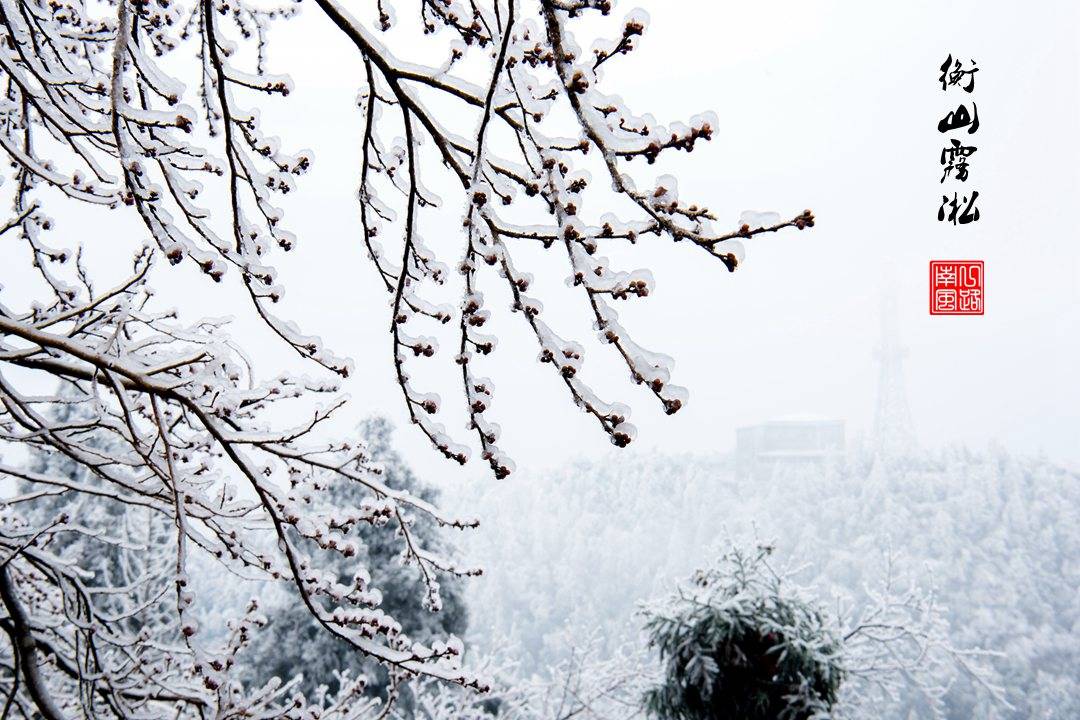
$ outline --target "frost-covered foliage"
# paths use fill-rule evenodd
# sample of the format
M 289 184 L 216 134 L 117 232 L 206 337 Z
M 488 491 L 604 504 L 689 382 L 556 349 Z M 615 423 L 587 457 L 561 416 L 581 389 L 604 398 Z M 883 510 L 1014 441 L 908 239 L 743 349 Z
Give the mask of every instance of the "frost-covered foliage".
M 454 686 L 427 681 L 415 684 L 416 706 L 403 714 L 399 704 L 391 710 L 396 720 L 563 720 L 636 720 L 645 718 L 643 699 L 646 689 L 658 679 L 659 673 L 641 644 L 634 642 L 610 651 L 597 633 L 576 635 L 572 640 L 572 647 L 566 659 L 552 664 L 543 675 L 525 673 L 505 654 L 486 657 L 483 662 L 484 672 L 493 678 L 493 689 L 485 697 L 465 692 Z
M 507 476 L 515 466 L 498 445 L 500 427 L 488 417 L 494 398 L 493 380 L 481 376 L 482 357 L 494 351 L 498 339 L 483 331 L 493 313 L 481 287 L 486 265 L 538 343 L 538 360 L 553 367 L 573 403 L 593 417 L 616 446 L 626 446 L 636 435 L 627 404 L 602 400 L 584 379 L 584 346 L 563 336 L 545 320 L 542 300 L 532 292 L 534 277 L 515 262 L 515 246 L 538 245 L 565 254 L 569 285 L 579 290 L 598 337 L 626 364 L 632 382 L 646 386 L 670 415 L 687 402 L 687 391 L 671 382 L 672 359 L 639 346 L 620 322 L 615 303 L 648 296 L 654 281 L 648 269 L 621 270 L 613 267 L 600 249 L 653 235 L 695 244 L 733 270 L 744 254 L 738 239 L 789 227 L 806 228 L 815 222 L 809 210 L 786 222 L 770 216 L 760 225 L 753 216 L 728 233 L 715 229 L 717 217 L 706 207 L 679 197 L 677 178 L 666 175 L 644 181 L 630 176 L 628 166 L 638 159 L 650 165 L 671 151 L 689 151 L 716 131 L 716 116 L 705 114 L 686 124 L 659 125 L 651 115 L 633 115 L 616 96 L 601 91 L 604 64 L 635 49 L 647 26 L 647 14 L 635 10 L 614 26 L 613 40 L 597 40 L 585 51 L 571 33 L 576 19 L 586 15 L 609 15 L 611 0 L 469 3 L 426 0 L 421 4 L 425 33 L 446 25 L 457 35 L 449 45 L 442 68 L 424 67 L 400 61 L 356 18 L 334 0 L 315 0 L 363 54 L 367 85 L 359 99 L 364 118 L 360 199 L 364 241 L 392 302 L 394 362 L 411 419 L 442 454 L 464 464 L 471 452 L 435 420 L 442 403 L 438 395 L 420 389 L 410 380 L 410 364 L 437 352 L 435 339 L 418 333 L 452 319 L 459 329 L 451 357 L 459 365 L 468 423 L 483 458 L 497 477 Z M 463 256 L 450 256 L 463 284 L 459 309 L 429 301 L 429 286 L 444 284 L 451 272 L 441 251 L 420 236 L 418 216 L 443 202 L 429 188 L 420 139 L 433 143 L 432 156 L 448 168 L 462 207 Z M 422 101 L 428 95 L 438 95 L 466 111 L 457 125 Z M 491 59 L 490 74 L 471 80 L 465 72 L 470 54 Z M 381 240 L 402 216 L 403 243 L 391 250 Z M 395 24 L 394 14 L 381 8 L 378 21 L 385 30 Z M 589 164 L 603 175 L 594 180 Z
M 931 588 L 954 647 L 980 647 L 999 654 L 987 659 L 994 673 L 990 680 L 1005 689 L 1007 704 L 995 702 L 978 681 L 959 669 L 945 670 L 950 682 L 935 711 L 924 710 L 922 693 L 903 694 L 878 716 L 906 718 L 908 713 L 959 720 L 973 717 L 1017 720 L 1034 716 L 1034 708 L 1048 703 L 1040 697 L 1056 695 L 1063 684 L 1080 693 L 1080 569 L 1074 561 L 1080 551 L 1080 476 L 1044 458 L 1016 457 L 996 446 L 980 452 L 958 447 L 885 461 L 862 454 L 830 472 L 794 471 L 780 475 L 758 491 L 759 501 L 746 509 L 752 513 L 771 506 L 775 513 L 764 530 L 788 547 L 796 547 L 833 582 L 847 588 L 854 603 L 866 602 L 865 587 L 879 581 L 883 555 L 892 554 L 896 573 L 918 579 L 922 586 Z M 1049 718 L 1070 717 L 1064 709 L 1048 714 Z
M 773 537 L 779 563 L 807 564 L 797 580 L 820 598 L 838 596 L 833 607 L 843 635 L 862 624 L 870 612 L 914 632 L 893 645 L 900 658 L 875 660 L 873 635 L 863 634 L 858 662 L 849 665 L 840 709 L 853 717 L 881 720 L 945 717 L 949 720 L 1071 718 L 1069 697 L 1080 695 L 1080 636 L 1080 571 L 1071 559 L 1080 556 L 1080 476 L 1044 458 L 1015 457 L 998 448 L 976 451 L 956 447 L 884 461 L 861 449 L 834 467 L 790 466 L 764 482 L 737 478 L 730 460 L 722 456 L 620 456 L 579 463 L 493 491 L 473 505 L 483 514 L 502 507 L 517 529 L 508 541 L 488 524 L 467 544 L 470 556 L 491 566 L 513 566 L 514 570 L 478 579 L 468 590 L 475 619 L 471 637 L 482 645 L 490 625 L 514 639 L 523 668 L 542 673 L 545 658 L 567 652 L 566 636 L 594 627 L 615 646 L 636 635 L 635 606 L 709 562 L 715 546 L 730 537 Z M 878 673 L 876 682 L 864 683 L 861 668 L 900 661 L 909 668 L 900 672 Z M 957 654 L 956 650 L 978 648 L 995 654 Z M 1004 703 L 992 689 L 1004 688 Z M 930 656 L 912 666 L 925 650 Z
M 368 463 L 362 443 L 304 442 L 310 428 L 325 418 L 324 410 L 296 428 L 271 432 L 264 420 L 268 407 L 300 399 L 308 383 L 287 377 L 249 386 L 246 366 L 221 338 L 196 330 L 189 332 L 139 308 L 141 298 L 119 293 L 110 306 L 95 305 L 77 324 L 87 335 L 80 340 L 42 330 L 26 331 L 36 342 L 9 353 L 69 379 L 70 389 L 54 398 L 26 395 L 6 374 L 0 382 L 6 412 L 2 425 L 6 440 L 71 459 L 80 471 L 35 470 L 5 461 L 0 471 L 22 481 L 22 491 L 5 502 L 0 529 L 5 555 L 0 581 L 10 643 L 3 651 L 16 674 L 9 700 L 25 716 L 113 715 L 127 717 L 158 713 L 146 706 L 166 702 L 180 712 L 275 712 L 300 717 L 309 711 L 277 686 L 243 689 L 232 681 L 236 655 L 264 620 L 255 608 L 233 623 L 224 647 L 201 646 L 188 567 L 191 553 L 207 553 L 238 575 L 290 580 L 296 600 L 329 632 L 401 673 L 424 672 L 471 685 L 478 682 L 457 666 L 460 644 L 416 644 L 380 606 L 380 596 L 364 566 L 355 563 L 349 576 L 326 571 L 307 547 L 347 558 L 357 557 L 359 544 L 350 536 L 361 523 L 399 534 L 399 542 L 426 583 L 432 608 L 439 599 L 436 572 L 463 572 L 414 541 L 412 512 L 430 514 L 449 524 L 467 524 L 446 518 L 419 497 L 387 486 Z M 76 555 L 54 552 L 53 541 L 81 534 L 96 543 L 111 543 L 115 528 L 102 508 L 120 503 L 162 517 L 171 532 L 156 546 L 170 555 L 129 583 L 115 581 L 94 587 Z M 311 509 L 310 498 L 335 483 L 366 487 L 363 500 L 349 508 Z M 40 496 L 66 494 L 81 513 L 45 519 L 33 511 Z M 171 618 L 161 635 L 131 619 L 144 611 L 144 596 L 166 608 Z M 49 406 L 64 401 L 80 408 L 69 418 L 47 414 Z
M 841 638 L 833 633 L 826 615 L 818 603 L 799 594 L 770 566 L 771 547 L 760 545 L 750 552 L 735 547 L 707 568 L 700 571 L 672 597 L 645 610 L 650 646 L 656 649 L 664 668 L 663 682 L 648 691 L 646 704 L 651 715 L 662 720 L 707 720 L 720 717 L 747 720 L 806 720 L 828 716 L 844 679 Z
M 998 677 L 989 664 L 995 653 L 975 647 L 958 648 L 950 637 L 950 628 L 946 613 L 935 592 L 921 587 L 910 578 L 899 575 L 892 558 L 887 556 L 879 578 L 864 580 L 863 596 L 857 603 L 844 593 L 835 599 L 837 634 L 843 638 L 843 664 L 846 680 L 833 716 L 842 720 L 872 720 L 891 716 L 941 718 L 946 716 L 946 697 L 957 678 L 972 683 L 980 689 L 981 700 L 999 709 L 1009 707 Z
M 263 683 L 276 676 L 285 681 L 303 674 L 299 689 L 310 694 L 320 685 L 327 685 L 331 694 L 341 690 L 336 674 L 348 669 L 353 677 L 366 676 L 368 692 L 387 698 L 388 679 L 385 669 L 355 652 L 349 644 L 323 632 L 314 618 L 287 593 L 278 592 L 262 604 L 269 626 L 256 636 L 249 651 L 244 653 L 245 674 Z M 381 608 L 393 616 L 409 636 L 426 644 L 450 635 L 463 637 L 467 624 L 467 609 L 464 604 L 460 579 L 450 576 L 440 584 L 441 610 L 435 614 L 424 606 L 423 583 L 394 538 L 376 528 L 360 527 L 354 535 L 359 544 L 357 559 L 370 570 L 372 586 L 381 589 Z M 381 468 L 384 481 L 391 486 L 413 494 L 427 502 L 435 502 L 437 493 L 418 479 L 391 443 L 392 426 L 384 418 L 375 417 L 363 422 L 359 432 L 365 439 L 370 456 Z M 356 487 L 343 486 L 332 489 L 314 501 L 327 508 L 353 506 L 363 499 Z M 441 554 L 448 555 L 451 551 L 446 539 L 434 526 L 426 524 L 415 527 L 414 540 Z M 341 574 L 348 572 L 351 559 L 330 558 L 324 569 Z
M 1042 458 L 1016 458 L 996 447 L 988 452 L 974 453 L 962 448 L 889 466 L 870 468 L 863 503 L 886 502 L 876 519 L 880 535 L 890 537 L 914 559 L 924 560 L 937 588 L 957 645 L 976 644 L 1001 653 L 992 661 L 999 683 L 1006 688 L 1009 706 L 988 706 L 984 695 L 962 676 L 944 698 L 947 717 L 1027 718 L 1038 708 L 1055 705 L 1044 698 L 1056 695 L 1062 685 L 1070 686 L 1074 695 L 1080 694 L 1080 571 L 1074 560 L 1080 552 L 1080 475 Z M 1067 704 L 1039 717 L 1069 718 Z M 846 532 L 871 520 L 856 516 Z M 841 568 L 849 560 L 835 558 Z M 814 554 L 824 557 L 822 546 Z
M 32 524 L 47 527 L 55 522 L 77 522 L 84 531 L 57 535 L 51 538 L 49 549 L 72 567 L 83 573 L 88 591 L 105 590 L 96 602 L 121 614 L 126 610 L 123 598 L 109 596 L 108 587 L 129 587 L 142 598 L 136 605 L 143 608 L 129 623 L 150 629 L 168 621 L 153 613 L 162 610 L 147 588 L 153 586 L 145 579 L 167 572 L 169 526 L 161 516 L 144 507 L 129 505 L 107 496 L 69 493 L 57 488 L 42 489 L 25 480 L 17 483 L 18 491 L 37 494 L 37 498 L 26 508 Z M 83 467 L 67 456 L 34 450 L 31 455 L 30 469 L 35 473 L 65 478 L 88 487 L 100 486 L 99 481 Z M 53 410 L 56 421 L 73 424 L 90 418 L 80 416 L 79 405 L 60 404 Z M 104 441 L 95 449 L 104 454 L 113 450 Z M 88 439 L 102 436 L 89 427 L 84 432 Z
M 556 663 L 544 674 L 505 679 L 508 689 L 499 714 L 509 720 L 557 720 L 563 718 L 580 718 L 584 720 L 631 720 L 644 717 L 643 697 L 647 688 L 657 680 L 658 672 L 641 645 L 629 641 L 611 651 L 597 632 L 590 634 L 576 634 L 569 655 L 564 661 Z
M 125 503 L 110 495 L 107 487 L 81 465 L 65 455 L 34 450 L 28 463 L 32 473 L 62 479 L 71 485 L 88 489 L 85 493 L 67 492 L 64 486 L 47 487 L 24 479 L 16 483 L 17 498 L 34 498 L 23 506 L 25 526 L 45 529 L 35 547 L 41 549 L 67 576 L 74 592 L 55 594 L 39 592 L 31 595 L 29 609 L 37 618 L 65 612 L 63 605 L 91 606 L 108 619 L 114 634 L 133 633 L 151 643 L 174 643 L 181 635 L 170 598 L 159 591 L 174 572 L 169 563 L 169 540 L 175 532 L 161 515 L 155 513 L 148 507 Z M 67 653 L 77 650 L 77 635 L 54 627 L 39 635 L 38 645 L 55 659 L 56 667 L 74 681 L 79 667 L 67 661 Z M 0 654 L 0 688 L 4 688 L 4 717 L 25 710 L 14 691 L 18 688 L 20 652 Z M 14 579 L 6 567 L 15 555 L 8 551 L 0 568 L 0 594 L 7 609 L 21 602 Z M 74 426 L 89 419 L 77 404 L 58 404 L 53 411 L 55 421 Z M 82 437 L 104 457 L 113 450 L 106 435 L 85 424 Z M 0 621 L 13 646 L 16 642 L 19 618 L 17 610 Z M 148 678 L 133 670 L 128 681 L 144 681 Z M 108 645 L 108 639 L 103 643 L 88 642 L 88 651 Z M 56 527 L 65 527 L 65 532 L 51 533 Z M 9 514 L 1 522 L 15 519 Z
M 774 546 L 757 543 L 752 551 L 726 544 L 720 555 L 671 597 L 645 605 L 646 632 L 641 632 L 642 613 L 637 613 L 638 628 L 628 631 L 619 623 L 600 624 L 591 634 L 568 626 L 562 632 L 562 644 L 569 653 L 563 662 L 537 666 L 513 643 L 499 642 L 500 655 L 486 657 L 498 669 L 490 698 L 485 704 L 442 687 L 427 699 L 442 708 L 456 708 L 462 717 L 488 717 L 482 713 L 523 720 L 585 717 L 594 720 L 626 720 L 630 718 L 795 717 L 841 720 L 874 720 L 885 717 L 936 717 L 943 698 L 959 671 L 981 684 L 986 694 L 1006 706 L 987 672 L 985 652 L 955 649 L 948 636 L 948 624 L 933 594 L 896 575 L 893 566 L 886 563 L 875 585 L 866 588 L 869 600 L 855 608 L 842 597 L 802 585 L 799 577 L 814 577 L 812 566 L 789 567 L 773 563 Z M 558 647 L 550 636 L 547 647 Z M 784 684 L 783 671 L 792 671 Z
M 614 652 L 629 640 L 637 644 L 641 618 L 636 615 L 640 601 L 668 593 L 675 583 L 706 563 L 726 524 L 737 519 L 738 507 L 725 484 L 716 481 L 731 474 L 724 460 L 712 457 L 688 458 L 639 454 L 623 458 L 624 451 L 612 451 L 593 460 L 573 462 L 544 474 L 532 473 L 519 482 L 492 487 L 469 487 L 458 496 L 463 506 L 474 508 L 486 520 L 480 529 L 463 537 L 463 553 L 486 567 L 503 568 L 469 582 L 466 595 L 473 611 L 469 640 L 485 653 L 497 652 L 504 643 L 515 649 L 518 660 L 527 673 L 544 673 L 547 666 L 566 660 L 574 638 L 598 630 L 606 652 Z
M 312 693 L 307 701 L 295 694 L 296 681 L 240 686 L 234 672 L 238 659 L 265 620 L 253 601 L 244 616 L 231 621 L 221 642 L 204 643 L 196 616 L 187 542 L 226 565 L 219 582 L 236 582 L 245 577 L 287 578 L 270 563 L 271 525 L 249 522 L 251 502 L 239 503 L 225 493 L 195 503 L 199 485 L 182 486 L 186 497 L 172 499 L 184 509 L 169 518 L 150 475 L 126 478 L 119 473 L 136 463 L 117 439 L 117 434 L 89 414 L 86 399 L 65 389 L 54 413 L 39 417 L 49 432 L 69 431 L 79 444 L 61 444 L 57 450 L 34 442 L 28 470 L 6 470 L 19 480 L 0 517 L 7 548 L 0 570 L 0 594 L 6 613 L 0 621 L 9 639 L 0 669 L 5 695 L 5 716 L 48 717 L 92 716 L 155 717 L 159 703 L 175 704 L 180 711 L 205 709 L 215 697 L 219 708 L 297 717 L 320 711 L 324 717 L 361 717 L 351 713 L 367 705 L 364 680 L 344 666 L 336 669 L 337 694 Z M 300 536 L 300 527 L 288 534 L 286 552 L 299 557 L 305 569 L 319 566 L 310 561 L 336 542 L 353 546 L 340 557 L 358 555 L 359 543 L 346 537 L 349 526 L 331 536 L 315 528 L 326 541 L 322 549 L 305 547 L 314 541 Z M 328 587 L 339 588 L 341 608 L 352 606 L 359 595 L 372 622 L 393 622 L 380 608 L 378 589 L 368 590 L 361 579 L 351 588 L 338 584 L 331 568 L 314 571 L 326 574 Z M 310 623 L 327 622 L 325 606 L 314 598 L 316 573 L 298 604 Z M 434 640 L 431 652 L 460 656 L 460 644 L 449 645 Z M 396 642 L 410 642 L 400 627 L 390 627 L 389 637 Z M 360 638 L 371 638 L 379 628 L 358 629 Z M 440 597 L 433 582 L 427 598 Z M 320 515 L 312 512 L 307 522 L 319 522 Z M 355 623 L 364 606 L 356 602 Z M 117 488 L 117 474 L 128 482 Z M 367 497 L 353 506 L 370 505 Z M 217 519 L 208 508 L 222 512 Z
M 880 582 L 864 588 L 868 599 L 853 608 L 840 598 L 798 586 L 795 570 L 774 567 L 774 545 L 758 543 L 751 551 L 734 545 L 667 600 L 645 608 L 650 645 L 657 649 L 664 664 L 664 682 L 648 692 L 647 707 L 655 717 L 671 720 L 691 720 L 717 717 L 867 720 L 884 717 L 902 701 L 906 706 L 904 716 L 941 717 L 950 679 L 958 670 L 976 682 L 1002 706 L 1008 706 L 985 663 L 989 654 L 977 649 L 955 649 L 948 637 L 948 624 L 933 594 L 895 575 L 891 561 L 883 570 Z
M 384 665 L 396 680 L 421 675 L 480 688 L 483 682 L 461 667 L 459 642 L 416 643 L 385 609 L 371 569 L 359 561 L 358 528 L 373 528 L 393 539 L 424 582 L 427 607 L 440 608 L 439 577 L 477 572 L 425 547 L 416 528 L 424 522 L 465 529 L 476 524 L 471 514 L 456 518 L 384 480 L 359 438 L 331 439 L 326 431 L 345 403 L 336 383 L 352 374 L 353 364 L 275 309 L 286 291 L 273 264 L 298 244 L 277 204 L 312 166 L 313 157 L 270 134 L 260 110 L 288 102 L 292 80 L 272 72 L 275 44 L 298 7 L 234 0 L 99 3 L 82 0 L 1 0 L 0 5 L 0 146 L 9 162 L 2 179 L 12 211 L 0 227 L 5 259 L 0 307 L 0 476 L 23 487 L 0 508 L 0 584 L 8 643 L 2 650 L 12 682 L 4 714 L 47 717 L 225 716 L 344 717 L 362 712 L 362 682 L 343 682 L 338 697 L 294 698 L 291 686 L 243 687 L 235 681 L 236 657 L 266 620 L 257 606 L 231 623 L 224 647 L 201 644 L 188 562 L 205 555 L 244 579 L 290 582 L 294 599 L 327 633 Z M 498 446 L 499 428 L 487 418 L 493 385 L 478 373 L 497 340 L 481 332 L 491 313 L 480 285 L 483 276 L 504 288 L 573 402 L 592 416 L 617 446 L 635 437 L 626 405 L 602 401 L 583 380 L 583 349 L 546 324 L 528 272 L 514 264 L 513 249 L 529 243 L 565 253 L 571 281 L 598 333 L 670 414 L 686 403 L 686 391 L 670 382 L 671 359 L 638 347 L 621 324 L 612 304 L 650 294 L 653 279 L 647 270 L 616 271 L 599 249 L 651 235 L 694 245 L 733 270 L 743 253 L 736 238 L 814 223 L 809 210 L 786 222 L 749 216 L 730 233 L 715 228 L 713 211 L 680 197 L 675 177 L 633 178 L 628 169 L 693 147 L 717 130 L 714 116 L 665 127 L 601 90 L 604 66 L 636 48 L 647 22 L 634 11 L 615 26 L 615 39 L 584 50 L 573 35 L 581 17 L 608 15 L 611 0 L 423 0 L 416 9 L 422 28 L 397 51 L 410 54 L 425 42 L 442 55 L 440 67 L 406 61 L 384 43 L 397 19 L 389 2 L 374 3 L 358 18 L 336 0 L 309 0 L 324 27 L 356 48 L 352 68 L 325 70 L 360 81 L 359 221 L 353 233 L 388 293 L 393 366 L 412 422 L 448 457 L 465 463 L 470 451 L 438 423 L 440 397 L 413 385 L 411 364 L 438 351 L 423 329 L 449 323 L 459 329 L 450 354 L 481 458 L 501 477 L 514 467 Z M 63 494 L 77 507 L 113 503 L 140 508 L 169 527 L 168 565 L 140 575 L 138 584 L 172 616 L 160 638 L 124 621 L 144 609 L 130 584 L 92 589 L 76 559 L 53 552 L 74 535 L 113 543 L 103 512 L 42 520 L 32 509 L 49 494 Z M 206 295 L 263 330 L 319 376 L 267 370 L 230 337 L 226 320 L 190 317 L 193 298 Z M 441 201 L 429 190 L 441 176 L 455 188 L 462 229 L 428 245 L 418 231 L 420 217 Z M 30 451 L 67 457 L 79 471 L 34 470 L 23 461 Z M 198 271 L 160 296 L 151 283 L 170 263 Z M 337 486 L 359 491 L 355 504 L 332 508 L 314 500 Z M 427 299 L 434 285 L 457 281 L 461 304 L 437 305 Z M 88 260 L 106 241 L 114 262 Z M 293 46 L 318 47 L 319 38 L 293 36 Z M 78 411 L 69 417 L 52 411 L 63 403 Z M 593 181 L 587 163 L 594 162 L 604 179 Z

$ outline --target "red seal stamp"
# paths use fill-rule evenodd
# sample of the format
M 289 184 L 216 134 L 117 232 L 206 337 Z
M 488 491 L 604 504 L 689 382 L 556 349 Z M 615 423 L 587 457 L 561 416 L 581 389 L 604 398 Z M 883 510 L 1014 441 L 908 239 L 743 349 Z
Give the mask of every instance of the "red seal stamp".
M 980 260 L 935 260 L 930 262 L 930 315 L 983 315 L 985 299 L 984 276 L 984 262 Z

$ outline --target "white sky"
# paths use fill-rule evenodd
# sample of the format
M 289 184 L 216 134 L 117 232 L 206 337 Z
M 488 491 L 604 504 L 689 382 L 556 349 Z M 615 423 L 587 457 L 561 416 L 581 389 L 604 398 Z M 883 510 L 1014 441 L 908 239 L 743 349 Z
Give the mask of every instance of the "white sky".
M 668 123 L 711 109 L 720 117 L 715 140 L 663 167 L 632 166 L 643 184 L 664 171 L 679 175 L 681 196 L 703 202 L 733 225 L 744 209 L 775 210 L 788 217 L 809 206 L 819 219 L 816 229 L 748 240 L 746 264 L 733 275 L 698 251 L 652 239 L 635 248 L 606 250 L 620 267 L 651 266 L 658 282 L 654 296 L 619 309 L 640 344 L 677 358 L 674 381 L 691 389 L 690 404 L 674 417 L 664 416 L 651 394 L 622 381 L 627 372 L 611 351 L 587 343 L 586 378 L 596 379 L 604 397 L 631 403 L 642 449 L 722 451 L 734 446 L 734 427 L 797 411 L 847 419 L 850 437 L 870 427 L 876 376 L 872 352 L 877 333 L 878 283 L 887 264 L 896 276 L 902 337 L 908 348 L 908 398 L 920 438 L 926 445 L 996 439 L 1010 449 L 1080 463 L 1080 292 L 1080 254 L 1074 212 L 1080 189 L 1078 12 L 1073 2 L 904 2 L 786 0 L 767 2 L 641 2 L 653 19 L 639 52 L 610 62 L 602 90 L 623 95 L 632 110 Z M 406 425 L 400 392 L 392 380 L 386 301 L 362 249 L 354 192 L 359 170 L 359 117 L 353 105 L 360 79 L 349 47 L 310 6 L 290 29 L 281 31 L 274 70 L 289 70 L 298 86 L 275 130 L 289 146 L 314 148 L 315 164 L 290 207 L 287 226 L 301 237 L 296 257 L 276 260 L 289 289 L 284 313 L 357 362 L 358 378 L 348 384 L 357 416 L 378 409 Z M 519 318 L 504 311 L 502 344 L 479 372 L 495 379 L 497 390 L 491 417 L 504 427 L 503 445 L 522 469 L 541 470 L 580 454 L 607 452 L 607 437 L 573 406 L 551 368 L 535 363 L 536 345 Z M 977 102 L 981 121 L 967 189 L 979 189 L 982 220 L 965 228 L 940 225 L 935 217 L 940 197 L 937 120 L 970 98 Z M 982 318 L 929 317 L 927 310 L 927 264 L 931 258 L 985 259 L 988 309 Z M 579 297 L 561 287 L 562 267 L 544 296 L 546 318 L 566 337 L 590 338 Z M 480 477 L 487 468 L 477 460 L 463 471 L 440 459 L 418 432 L 402 427 L 397 438 L 430 478 Z M 947 54 L 979 61 L 975 96 L 940 90 L 936 70 Z M 190 281 L 205 289 L 183 298 L 218 315 L 229 312 L 229 298 L 181 271 L 163 282 L 175 289 Z M 267 374 L 291 360 L 256 341 L 253 352 Z M 538 275 L 554 261 L 524 250 L 518 264 Z M 425 239 L 438 249 L 442 228 L 430 220 Z M 457 403 L 461 392 L 452 384 L 440 389 L 448 407 Z M 455 437 L 468 438 L 458 415 L 445 420 Z M 373 2 L 346 2 L 362 17 Z M 448 347 L 437 357 L 455 376 Z M 457 196 L 445 196 L 451 213 L 459 213 Z M 617 17 L 637 5 L 620 2 Z
M 698 451 L 733 447 L 735 426 L 805 410 L 848 420 L 850 435 L 870 428 L 876 377 L 872 351 L 877 335 L 878 284 L 888 263 L 898 280 L 900 325 L 906 346 L 908 398 L 920 438 L 927 445 L 997 439 L 1010 449 L 1080 462 L 1080 293 L 1080 249 L 1073 215 L 1080 185 L 1076 128 L 1080 120 L 1077 6 L 1068 2 L 1028 3 L 1021 12 L 1012 2 L 662 2 L 642 3 L 653 19 L 639 52 L 610 63 L 603 89 L 623 95 L 634 112 L 652 112 L 663 123 L 713 109 L 721 120 L 715 140 L 662 170 L 635 166 L 641 178 L 674 168 L 683 195 L 701 200 L 733 223 L 743 209 L 774 209 L 787 216 L 811 206 L 819 219 L 813 231 L 760 237 L 747 243 L 747 263 L 732 276 L 687 246 L 634 256 L 655 269 L 656 295 L 622 312 L 641 343 L 677 358 L 675 381 L 691 388 L 691 403 L 675 417 L 664 417 L 647 391 L 622 384 L 625 371 L 604 348 L 589 348 L 588 377 L 610 374 L 621 397 L 633 403 L 639 448 Z M 523 468 L 540 469 L 579 454 L 606 450 L 606 440 L 590 420 L 572 408 L 549 367 L 534 363 L 535 343 L 522 332 L 502 343 L 487 371 L 499 387 L 491 414 L 504 426 L 504 445 Z M 940 177 L 938 120 L 967 94 L 939 89 L 938 67 L 948 53 L 979 61 L 976 95 L 981 123 L 969 186 L 980 191 L 981 221 L 966 227 L 946 227 L 936 222 Z M 982 258 L 987 264 L 987 314 L 980 318 L 930 317 L 927 311 L 927 263 L 932 258 Z M 394 386 L 368 387 L 373 404 L 403 417 Z M 457 474 L 431 452 L 419 450 L 434 473 Z M 562 303 L 545 296 L 547 314 L 579 307 L 568 294 Z M 386 354 L 369 358 L 377 378 L 390 378 Z M 423 448 L 417 432 L 398 432 L 401 441 Z M 373 284 L 373 272 L 364 269 L 357 283 Z M 636 5 L 621 3 L 617 15 Z

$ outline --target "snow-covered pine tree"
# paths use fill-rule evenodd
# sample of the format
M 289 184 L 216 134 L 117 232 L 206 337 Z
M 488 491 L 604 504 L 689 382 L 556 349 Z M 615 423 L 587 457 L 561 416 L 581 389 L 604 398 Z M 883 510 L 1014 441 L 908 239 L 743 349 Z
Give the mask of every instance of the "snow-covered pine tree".
M 809 720 L 828 717 L 837 701 L 845 675 L 842 657 L 843 639 L 834 633 L 825 611 L 815 602 L 804 597 L 770 566 L 771 547 L 760 545 L 749 551 L 734 546 L 713 564 L 697 573 L 671 597 L 646 609 L 649 643 L 658 653 L 664 669 L 662 681 L 647 693 L 646 705 L 650 716 L 663 720 L 711 720 L 716 717 L 743 720 Z
M 737 477 L 725 455 L 615 455 L 576 462 L 493 490 L 475 501 L 482 516 L 492 518 L 483 532 L 468 536 L 464 552 L 489 566 L 514 568 L 469 585 L 472 639 L 484 650 L 508 652 L 525 674 L 543 674 L 552 657 L 562 658 L 575 646 L 570 639 L 591 627 L 614 648 L 637 639 L 634 607 L 640 601 L 660 594 L 726 549 L 730 536 L 775 538 L 775 565 L 802 568 L 793 579 L 838 614 L 836 632 L 846 636 L 872 614 L 887 620 L 880 635 L 869 630 L 852 639 L 841 703 L 845 717 L 878 720 L 906 720 L 913 710 L 919 718 L 1025 720 L 1038 708 L 1054 720 L 1070 718 L 1067 704 L 1050 711 L 1071 688 L 1080 694 L 1078 572 L 1070 560 L 1080 546 L 1080 475 L 1047 459 L 1010 455 L 997 446 L 988 452 L 951 447 L 879 463 L 860 451 L 828 470 L 808 465 L 766 481 Z M 529 562 L 535 548 L 545 548 L 545 562 Z
M 649 644 L 659 652 L 664 678 L 647 693 L 646 708 L 658 720 L 706 720 L 719 717 L 746 720 L 874 720 L 885 717 L 947 718 L 944 697 L 958 672 L 979 685 L 995 708 L 1007 708 L 1003 690 L 993 682 L 986 651 L 956 648 L 949 639 L 945 612 L 933 594 L 900 576 L 890 558 L 877 581 L 864 588 L 870 599 L 854 608 L 840 597 L 818 596 L 795 583 L 793 570 L 775 566 L 774 545 L 759 543 L 750 550 L 734 544 L 670 596 L 645 608 Z
M 336 674 L 349 669 L 352 677 L 365 676 L 368 690 L 383 699 L 391 689 L 385 668 L 358 653 L 347 643 L 325 633 L 306 610 L 285 596 L 264 606 L 269 628 L 256 636 L 249 650 L 244 653 L 245 674 L 262 683 L 275 676 L 287 680 L 302 674 L 301 691 L 310 695 L 322 684 L 334 695 L 341 689 Z M 369 569 L 371 585 L 380 589 L 382 597 L 381 608 L 392 614 L 409 636 L 425 644 L 450 635 L 463 637 L 467 627 L 468 611 L 463 599 L 460 579 L 452 576 L 441 582 L 439 592 L 441 605 L 436 613 L 424 603 L 423 583 L 397 543 L 385 533 L 369 527 L 359 527 L 355 535 L 359 543 L 358 560 Z M 377 416 L 364 421 L 360 429 L 372 459 L 381 466 L 383 480 L 389 487 L 412 494 L 432 504 L 437 500 L 437 491 L 420 480 L 392 445 L 392 425 L 385 418 Z M 426 524 L 415 527 L 415 539 L 434 552 L 449 556 L 452 551 L 447 539 L 434 525 Z M 317 501 L 332 507 L 350 507 L 363 500 L 361 491 L 351 486 L 334 487 Z M 326 570 L 344 576 L 355 562 L 330 556 L 324 566 Z

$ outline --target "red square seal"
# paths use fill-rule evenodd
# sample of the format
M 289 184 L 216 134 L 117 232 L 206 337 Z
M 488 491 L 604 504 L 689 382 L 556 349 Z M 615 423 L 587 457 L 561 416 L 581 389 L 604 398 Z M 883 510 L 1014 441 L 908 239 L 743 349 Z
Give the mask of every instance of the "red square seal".
M 984 262 L 980 260 L 935 260 L 930 262 L 930 315 L 983 315 L 985 295 L 984 286 Z

